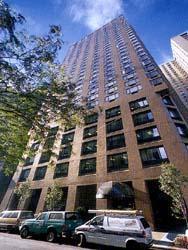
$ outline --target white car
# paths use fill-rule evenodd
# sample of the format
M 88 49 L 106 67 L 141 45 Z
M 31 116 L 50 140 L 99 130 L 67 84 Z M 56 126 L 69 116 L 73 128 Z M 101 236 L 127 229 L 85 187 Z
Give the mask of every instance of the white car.
M 129 249 L 137 249 L 140 247 L 149 248 L 152 244 L 152 231 L 149 225 L 143 216 L 137 215 L 135 211 L 134 212 L 130 211 L 104 210 L 92 210 L 97 214 L 102 214 L 95 217 L 91 220 L 80 226 L 75 229 L 75 233 L 78 239 L 78 246 L 84 246 L 87 242 L 92 243 L 109 246 L 117 247 L 121 247 Z

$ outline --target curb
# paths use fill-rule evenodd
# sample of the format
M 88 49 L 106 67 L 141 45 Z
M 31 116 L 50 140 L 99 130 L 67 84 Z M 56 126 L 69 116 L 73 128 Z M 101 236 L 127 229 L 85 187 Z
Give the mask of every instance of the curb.
M 154 244 L 153 243 L 152 248 L 160 249 L 164 249 L 177 250 L 187 250 L 187 248 L 176 247 L 172 246 L 168 246 L 156 244 Z

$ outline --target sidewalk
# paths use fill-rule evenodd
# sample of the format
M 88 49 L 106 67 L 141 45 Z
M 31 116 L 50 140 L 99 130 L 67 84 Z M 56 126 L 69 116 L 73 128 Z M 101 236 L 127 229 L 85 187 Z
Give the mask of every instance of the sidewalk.
M 185 248 L 174 246 L 173 242 L 178 234 L 179 233 L 175 233 L 159 232 L 155 232 L 155 230 L 152 234 L 153 236 L 154 242 L 152 247 L 160 249 L 164 249 L 177 250 L 188 250 Z

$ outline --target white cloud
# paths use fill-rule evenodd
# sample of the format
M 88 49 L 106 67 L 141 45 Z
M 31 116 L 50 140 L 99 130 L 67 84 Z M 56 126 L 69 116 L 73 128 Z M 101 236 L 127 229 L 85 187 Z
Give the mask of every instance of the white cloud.
M 93 31 L 99 28 L 119 15 L 123 13 L 123 0 L 73 0 L 72 3 L 70 10 L 70 13 L 73 18 L 73 21 L 78 22 L 83 22 L 87 27 Z

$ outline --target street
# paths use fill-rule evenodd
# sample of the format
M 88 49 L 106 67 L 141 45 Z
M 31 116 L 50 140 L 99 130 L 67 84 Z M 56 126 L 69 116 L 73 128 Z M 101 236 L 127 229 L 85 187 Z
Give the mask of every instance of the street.
M 86 248 L 82 248 L 75 246 L 71 245 L 71 241 L 70 243 L 49 243 L 43 240 L 39 240 L 31 238 L 25 239 L 21 239 L 19 235 L 0 232 L 0 250 L 58 250 L 62 249 L 69 250 L 79 250 L 83 249 L 88 250 L 98 250 L 102 249 L 109 250 L 121 250 L 118 248 L 107 247 L 93 246 L 95 245 L 89 246 L 89 244 Z M 152 248 L 153 250 L 156 248 Z

